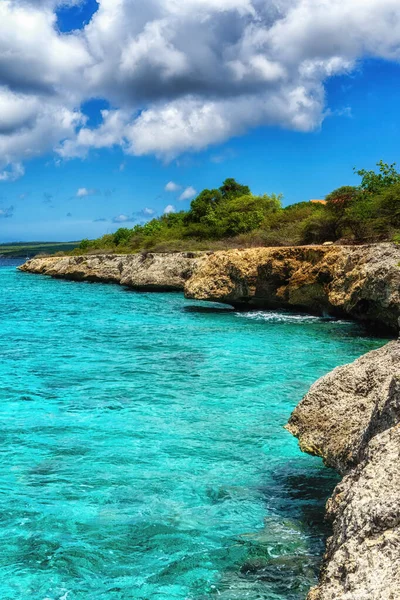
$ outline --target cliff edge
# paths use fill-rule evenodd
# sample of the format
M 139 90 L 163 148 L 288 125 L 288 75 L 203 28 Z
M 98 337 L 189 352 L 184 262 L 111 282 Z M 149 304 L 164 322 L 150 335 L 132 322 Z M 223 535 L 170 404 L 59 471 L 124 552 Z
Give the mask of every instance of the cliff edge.
M 33 258 L 18 268 L 22 271 L 46 275 L 56 278 L 62 278 L 71 280 L 110 283 L 115 283 L 135 289 L 153 291 L 173 290 L 182 291 L 186 282 L 192 275 L 196 267 L 206 257 L 205 253 L 187 252 L 183 253 L 146 253 L 131 255 L 100 255 L 68 256 L 58 257 L 54 256 Z
M 259 248 L 218 252 L 207 257 L 193 276 L 186 282 L 185 291 L 187 298 L 217 301 L 230 304 L 238 308 L 265 308 L 269 309 L 284 308 L 300 309 L 317 314 L 329 314 L 349 317 L 370 322 L 396 330 L 400 313 L 400 248 L 392 243 L 361 246 L 310 246 L 283 248 Z
M 328 541 L 319 583 L 308 595 L 308 600 L 398 600 L 400 596 L 400 342 L 393 342 L 380 349 L 369 353 L 349 365 L 338 368 L 315 383 L 293 413 L 286 428 L 298 438 L 302 450 L 322 457 L 325 463 L 344 475 L 327 504 L 327 517 L 333 522 L 333 535 Z

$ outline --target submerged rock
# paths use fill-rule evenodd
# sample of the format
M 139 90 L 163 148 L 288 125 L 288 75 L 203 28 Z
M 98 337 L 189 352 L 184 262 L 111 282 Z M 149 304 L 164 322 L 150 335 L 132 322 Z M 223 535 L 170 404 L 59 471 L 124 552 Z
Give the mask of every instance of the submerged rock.
M 53 257 L 38 257 L 30 260 L 20 267 L 22 271 L 78 281 L 117 283 L 131 288 L 143 290 L 182 290 L 187 279 L 191 277 L 195 268 L 205 257 L 205 253 L 146 253 L 131 255 L 96 255 Z
M 396 329 L 400 310 L 400 248 L 391 243 L 364 246 L 312 246 L 277 248 L 259 248 L 218 252 L 208 256 L 185 286 L 185 292 L 188 298 L 224 302 L 240 308 L 294 308 L 317 314 L 343 315 Z
M 308 600 L 397 600 L 400 596 L 400 342 L 393 342 L 380 349 L 369 353 L 351 364 L 337 369 L 314 384 L 292 415 L 287 428 L 297 437 L 303 450 L 322 457 L 327 465 L 334 467 L 344 475 L 327 504 L 327 515 L 333 524 L 333 535 L 328 541 L 319 586 L 309 592 Z

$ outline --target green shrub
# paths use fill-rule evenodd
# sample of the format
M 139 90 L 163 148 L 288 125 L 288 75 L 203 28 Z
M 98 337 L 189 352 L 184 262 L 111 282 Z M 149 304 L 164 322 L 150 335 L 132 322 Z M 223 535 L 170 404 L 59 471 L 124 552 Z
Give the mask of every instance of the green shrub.
M 398 241 L 400 234 L 400 175 L 393 165 L 388 165 L 380 161 L 377 172 L 362 170 L 357 172 L 361 179 L 360 186 L 341 186 L 326 197 L 327 205 L 302 202 L 281 208 L 281 196 L 272 194 L 257 196 L 252 194 L 248 186 L 240 184 L 233 179 L 226 179 L 219 188 L 203 190 L 192 202 L 189 210 L 167 214 L 143 224 L 136 225 L 131 229 L 125 227 L 92 241 L 84 239 L 72 254 L 108 252 L 127 253 L 138 252 L 142 250 L 153 251 L 201 250 L 256 246 L 273 246 L 320 243 L 344 239 L 349 243 L 369 242 L 385 239 Z

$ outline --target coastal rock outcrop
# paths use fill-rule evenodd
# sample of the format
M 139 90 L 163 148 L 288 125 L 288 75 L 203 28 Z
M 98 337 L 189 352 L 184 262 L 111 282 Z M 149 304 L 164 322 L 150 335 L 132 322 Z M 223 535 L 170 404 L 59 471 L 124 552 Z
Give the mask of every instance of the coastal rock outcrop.
M 295 308 L 318 314 L 328 313 L 333 315 L 346 316 L 396 329 L 400 312 L 400 248 L 392 243 L 359 246 L 309 246 L 281 248 L 259 248 L 218 252 L 208 256 L 190 280 L 186 283 L 185 292 L 188 298 L 224 302 L 239 308 Z
M 400 313 L 400 248 L 393 244 L 387 243 L 363 246 L 314 246 L 246 249 L 214 252 L 146 253 L 131 255 L 95 255 L 56 257 L 36 257 L 19 268 L 24 271 L 68 279 L 119 283 L 132 288 L 148 290 L 184 290 L 188 298 L 216 301 L 230 304 L 238 308 L 294 308 L 317 314 L 326 313 L 339 316 L 347 316 L 396 330 Z
M 371 352 L 349 365 L 338 368 L 314 384 L 293 413 L 286 428 L 298 438 L 302 450 L 322 457 L 325 463 L 344 475 L 327 504 L 327 515 L 333 524 L 333 535 L 328 541 L 319 583 L 309 594 L 308 600 L 398 600 L 400 596 L 400 342 L 393 342 L 378 350 Z
M 191 277 L 195 268 L 205 257 L 204 253 L 181 252 L 183 253 L 146 253 L 131 255 L 97 255 L 50 257 L 38 257 L 30 260 L 20 267 L 22 271 L 78 281 L 117 283 L 137 290 L 183 290 L 186 280 Z

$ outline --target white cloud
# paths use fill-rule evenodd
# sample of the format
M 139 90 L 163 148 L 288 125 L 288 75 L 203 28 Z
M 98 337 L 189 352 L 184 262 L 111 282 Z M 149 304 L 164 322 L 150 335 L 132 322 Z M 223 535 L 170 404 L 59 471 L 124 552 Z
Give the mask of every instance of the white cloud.
M 132 218 L 125 214 L 120 214 L 113 218 L 113 222 L 116 223 L 123 223 L 127 222 L 132 221 Z
M 173 213 L 177 212 L 176 211 L 176 207 L 170 204 L 165 207 L 164 212 L 165 215 Z
M 24 174 L 25 170 L 23 166 L 20 162 L 9 162 L 1 172 L 0 170 L 0 181 L 6 181 L 11 182 L 16 180 Z M 0 162 L 1 165 L 1 159 Z
M 182 187 L 178 184 L 172 181 L 171 181 L 167 183 L 164 189 L 168 192 L 176 192 L 180 190 L 181 188 Z
M 78 189 L 76 195 L 79 198 L 96 195 L 97 191 L 94 189 L 89 189 L 84 187 Z
M 364 56 L 400 61 L 400 6 L 398 0 L 187 0 L 99 0 L 99 8 L 84 30 L 64 34 L 57 31 L 55 6 L 65 0 L 0 0 L 0 180 L 12 180 L 23 174 L 23 162 L 53 150 L 62 158 L 85 158 L 91 150 L 119 146 L 127 154 L 156 156 L 167 161 L 186 151 L 195 152 L 239 135 L 258 125 L 274 125 L 301 131 L 317 129 L 327 113 L 324 85 L 327 78 L 351 71 Z M 100 126 L 91 128 L 81 110 L 82 102 L 94 97 L 107 99 L 113 108 L 102 112 Z
M 196 189 L 191 186 L 190 186 L 186 188 L 180 196 L 179 199 L 181 201 L 192 199 L 196 196 L 197 192 Z
M 143 215 L 147 216 L 151 216 L 155 214 L 155 211 L 152 209 L 147 207 L 143 209 Z

